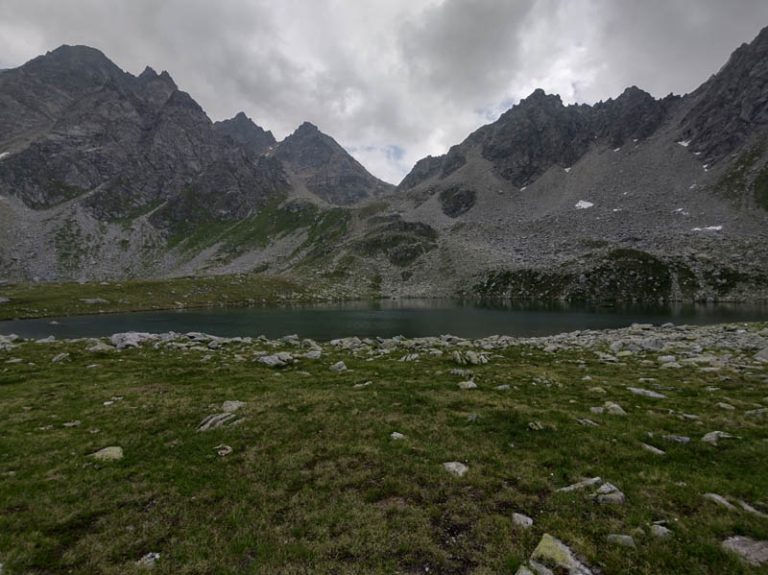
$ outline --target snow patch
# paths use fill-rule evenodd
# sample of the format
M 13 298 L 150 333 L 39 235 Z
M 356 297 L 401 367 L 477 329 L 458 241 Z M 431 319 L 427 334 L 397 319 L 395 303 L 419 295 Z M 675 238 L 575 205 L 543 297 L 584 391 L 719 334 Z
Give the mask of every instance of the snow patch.
M 710 226 L 702 228 L 700 227 L 696 227 L 692 228 L 692 231 L 699 232 L 720 231 L 722 231 L 723 227 L 722 225 L 719 225 L 715 226 Z
M 523 186 L 525 187 L 520 188 L 521 193 L 522 192 L 526 190 L 527 188 L 527 186 Z
M 0 161 L 11 154 L 8 152 L 3 152 L 1 153 L 0 154 Z
M 684 140 L 676 142 L 679 145 L 686 148 L 690 145 L 691 141 L 692 140 Z
M 593 207 L 594 205 L 593 203 L 583 200 L 581 200 L 575 204 L 575 208 L 578 209 L 588 209 Z
M 571 171 L 571 167 L 568 167 L 564 168 L 565 173 L 569 173 Z
M 616 148 L 612 151 L 615 152 L 619 152 L 621 149 L 621 147 L 617 148 Z
M 689 212 L 687 211 L 683 208 L 678 208 L 674 210 L 673 213 L 678 214 L 685 216 L 689 216 Z
M 612 211 L 612 212 L 617 213 L 621 212 L 624 210 L 621 208 L 614 208 Z

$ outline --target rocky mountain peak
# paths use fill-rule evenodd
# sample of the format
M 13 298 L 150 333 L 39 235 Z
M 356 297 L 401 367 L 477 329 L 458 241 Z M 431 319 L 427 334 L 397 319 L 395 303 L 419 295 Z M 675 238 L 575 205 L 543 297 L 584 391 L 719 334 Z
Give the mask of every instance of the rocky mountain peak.
M 320 131 L 318 127 L 309 122 L 304 122 L 290 135 L 276 146 L 274 156 L 282 161 L 306 186 L 311 192 L 332 204 L 341 205 L 349 205 L 370 197 L 374 197 L 392 190 L 393 186 L 379 180 L 372 175 L 341 146 L 334 139 Z
M 214 128 L 220 133 L 229 137 L 255 155 L 261 155 L 277 142 L 276 141 L 271 131 L 266 131 L 262 128 L 254 123 L 245 113 L 241 111 L 232 118 L 214 124 Z

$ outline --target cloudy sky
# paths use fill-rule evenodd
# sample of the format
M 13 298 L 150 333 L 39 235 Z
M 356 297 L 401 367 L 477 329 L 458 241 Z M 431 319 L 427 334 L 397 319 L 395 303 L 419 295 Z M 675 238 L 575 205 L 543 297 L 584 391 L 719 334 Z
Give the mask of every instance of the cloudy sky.
M 337 139 L 377 176 L 396 183 L 421 156 L 439 154 L 537 88 L 560 94 L 565 102 L 592 102 L 617 96 L 627 85 L 637 85 L 657 96 L 690 91 L 721 67 L 735 47 L 753 38 L 768 21 L 768 0 L 109 0 L 0 0 L 0 68 L 14 67 L 62 44 L 86 44 L 98 48 L 124 69 L 138 75 L 147 64 L 158 70 L 168 70 L 182 90 L 189 91 L 215 121 L 242 111 L 281 139 L 307 119 Z

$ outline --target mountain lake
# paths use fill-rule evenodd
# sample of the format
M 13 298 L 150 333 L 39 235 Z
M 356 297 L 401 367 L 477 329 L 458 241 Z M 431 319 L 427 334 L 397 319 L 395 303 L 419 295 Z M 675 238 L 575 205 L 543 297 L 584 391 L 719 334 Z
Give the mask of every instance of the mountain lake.
M 480 338 L 492 335 L 505 335 L 525 337 L 542 336 L 579 330 L 621 328 L 636 323 L 700 325 L 731 322 L 768 321 L 768 304 L 678 304 L 662 306 L 625 305 L 616 307 L 558 304 L 524 304 L 408 299 L 260 308 L 214 308 L 89 315 L 54 318 L 0 321 L 0 334 L 15 334 L 27 338 L 44 338 L 52 335 L 58 338 L 101 337 L 128 331 L 159 333 L 172 331 L 182 333 L 196 331 L 224 337 L 263 335 L 271 339 L 293 334 L 322 341 L 349 336 L 370 337 L 419 337 L 449 334 L 466 338 Z

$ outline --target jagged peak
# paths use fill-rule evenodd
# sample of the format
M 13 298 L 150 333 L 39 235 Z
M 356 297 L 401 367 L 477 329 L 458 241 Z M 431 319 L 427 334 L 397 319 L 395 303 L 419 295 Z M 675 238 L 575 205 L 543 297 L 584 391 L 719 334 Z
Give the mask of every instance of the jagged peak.
M 153 79 L 157 77 L 158 75 L 156 71 L 150 66 L 146 66 L 142 73 L 137 77 L 142 80 L 147 79 Z
M 318 133 L 320 132 L 319 128 L 315 125 L 307 121 L 305 121 L 300 125 L 294 133 L 297 134 L 303 134 Z

